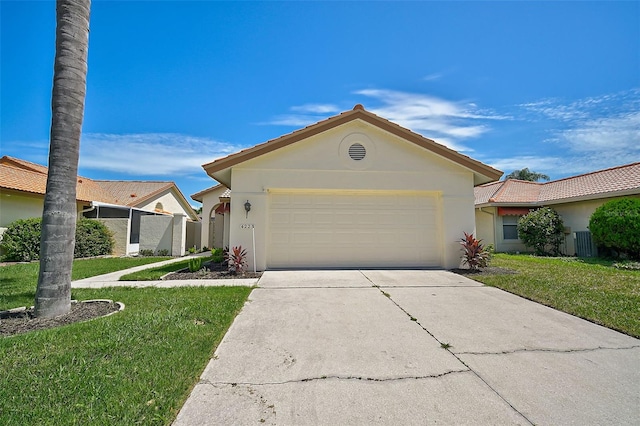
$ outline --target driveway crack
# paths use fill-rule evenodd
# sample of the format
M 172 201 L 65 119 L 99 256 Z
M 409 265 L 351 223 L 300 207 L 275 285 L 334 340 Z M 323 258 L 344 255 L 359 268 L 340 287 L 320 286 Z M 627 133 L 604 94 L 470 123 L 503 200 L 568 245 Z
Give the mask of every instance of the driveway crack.
M 480 380 L 499 398 L 513 410 L 517 413 L 530 424 L 534 425 L 535 423 L 527 417 L 524 413 L 519 410 L 510 402 L 496 389 L 492 386 L 477 372 L 468 365 L 455 353 L 451 350 L 451 346 L 446 342 L 441 341 L 406 310 L 395 301 L 392 298 L 390 294 L 382 290 L 380 286 L 374 283 L 363 271 L 358 271 L 371 283 L 372 287 L 376 288 L 403 312 L 424 331 L 441 345 L 441 347 L 452 355 L 474 375 Z
M 464 373 L 471 373 L 470 369 L 466 368 L 465 369 L 453 370 L 438 374 L 417 376 L 406 376 L 382 378 L 366 377 L 362 376 L 324 375 L 316 377 L 311 377 L 300 379 L 272 382 L 263 382 L 259 383 L 247 382 L 237 382 L 213 381 L 205 379 L 201 379 L 197 384 L 202 384 L 214 386 L 222 385 L 239 386 L 262 386 L 275 385 L 296 384 L 315 381 L 326 380 L 345 380 L 354 381 L 377 382 L 385 382 L 402 381 L 415 380 L 436 379 L 453 374 Z
M 463 352 L 454 352 L 458 355 L 502 355 L 526 352 L 538 352 L 561 353 L 594 352 L 592 351 L 607 350 L 628 350 L 638 348 L 640 348 L 640 345 L 633 345 L 626 347 L 605 347 L 601 346 L 593 348 L 565 349 L 537 348 L 530 349 L 526 348 L 491 352 L 477 352 L 473 351 Z

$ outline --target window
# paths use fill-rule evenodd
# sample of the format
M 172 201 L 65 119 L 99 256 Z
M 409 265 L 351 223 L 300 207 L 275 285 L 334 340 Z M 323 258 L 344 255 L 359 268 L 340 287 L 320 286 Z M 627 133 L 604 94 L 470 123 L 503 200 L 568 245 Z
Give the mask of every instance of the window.
M 517 225 L 520 216 L 513 216 L 502 216 L 503 226 L 503 240 L 518 240 Z

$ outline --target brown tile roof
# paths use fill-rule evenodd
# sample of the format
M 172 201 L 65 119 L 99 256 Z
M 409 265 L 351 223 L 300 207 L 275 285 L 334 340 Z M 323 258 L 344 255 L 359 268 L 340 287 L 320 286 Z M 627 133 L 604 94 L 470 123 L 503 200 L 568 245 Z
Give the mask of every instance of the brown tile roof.
M 200 191 L 196 193 L 191 195 L 191 198 L 196 201 L 201 202 L 202 202 L 203 196 L 211 191 L 224 187 L 224 185 L 220 184 L 216 184 L 218 185 L 215 185 Z
M 520 204 L 539 205 L 547 203 L 554 203 L 577 199 L 590 199 L 614 196 L 620 194 L 640 194 L 640 162 L 638 162 L 553 181 L 542 183 L 531 182 L 516 180 L 509 180 L 481 185 L 474 188 L 476 205 L 489 204 Z
M 0 159 L 0 188 L 37 194 L 44 195 L 46 191 L 47 171 L 47 167 L 32 163 L 12 157 L 5 156 Z M 83 202 L 97 201 L 115 204 L 116 200 L 112 195 L 94 181 L 90 179 L 78 176 L 76 190 L 76 200 Z
M 213 161 L 202 166 L 210 176 L 230 187 L 230 182 L 226 182 L 213 175 L 217 172 L 220 172 L 235 165 L 294 143 L 358 119 L 397 136 L 472 170 L 481 182 L 491 181 L 499 179 L 504 174 L 500 171 L 460 153 L 399 125 L 370 112 L 365 110 L 363 106 L 358 104 L 353 109 L 328 118 L 277 138 Z
M 167 181 L 123 181 L 101 180 L 96 180 L 96 182 L 114 196 L 118 204 L 133 207 L 137 206 L 159 194 L 175 185 L 175 183 Z
M 103 180 L 96 180 L 96 182 L 115 197 L 118 204 L 133 207 L 137 207 L 161 194 L 165 191 L 173 189 L 176 196 L 181 200 L 186 211 L 191 219 L 197 220 L 197 215 L 175 183 L 171 181 L 125 181 Z

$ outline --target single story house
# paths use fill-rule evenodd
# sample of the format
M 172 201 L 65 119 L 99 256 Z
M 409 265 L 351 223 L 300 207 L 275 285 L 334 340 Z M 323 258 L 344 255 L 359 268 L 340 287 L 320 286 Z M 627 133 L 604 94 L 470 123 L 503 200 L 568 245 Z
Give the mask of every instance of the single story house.
M 175 184 L 171 182 L 148 182 L 100 181 L 78 176 L 76 192 L 78 214 L 100 220 L 108 226 L 113 233 L 116 244 L 114 254 L 121 255 L 137 253 L 141 248 L 156 249 L 165 249 L 173 255 L 183 255 L 191 240 L 199 246 L 200 229 L 196 225 L 188 226 L 192 222 L 198 222 L 198 217 Z M 13 157 L 3 156 L 0 160 L 0 235 L 8 225 L 16 220 L 42 216 L 48 169 L 44 166 Z
M 202 246 L 210 248 L 225 248 L 229 246 L 229 232 L 230 194 L 230 190 L 221 183 L 191 195 L 191 199 L 202 203 L 201 237 L 200 238 Z
M 203 165 L 206 173 L 231 191 L 229 195 L 230 209 L 224 221 L 229 230 L 228 247 L 241 246 L 247 249 L 249 266 L 261 270 L 279 268 L 334 268 L 387 267 L 450 268 L 459 266 L 461 254 L 458 242 L 465 232 L 475 232 L 474 187 L 501 178 L 502 172 L 367 111 L 358 104 L 353 109 L 280 137 Z M 213 186 L 210 191 L 222 191 Z
M 640 197 L 640 162 L 630 164 L 548 182 L 541 183 L 516 180 L 507 180 L 479 185 L 475 189 L 475 209 L 477 236 L 486 244 L 493 244 L 496 251 L 505 252 L 528 251 L 517 235 L 517 223 L 519 218 L 540 207 L 550 207 L 557 211 L 562 218 L 565 226 L 565 240 L 561 250 L 566 255 L 592 256 L 596 254 L 588 229 L 589 220 L 595 209 L 610 200 L 623 197 Z

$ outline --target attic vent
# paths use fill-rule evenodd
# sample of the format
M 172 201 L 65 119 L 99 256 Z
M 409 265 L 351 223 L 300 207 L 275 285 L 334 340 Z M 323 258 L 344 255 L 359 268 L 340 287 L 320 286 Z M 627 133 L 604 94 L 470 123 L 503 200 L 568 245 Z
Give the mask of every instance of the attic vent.
M 365 158 L 366 154 L 366 150 L 364 146 L 359 143 L 355 143 L 350 146 L 348 151 L 349 155 L 352 160 L 359 161 Z

